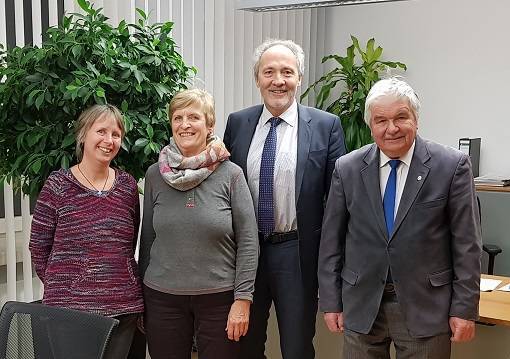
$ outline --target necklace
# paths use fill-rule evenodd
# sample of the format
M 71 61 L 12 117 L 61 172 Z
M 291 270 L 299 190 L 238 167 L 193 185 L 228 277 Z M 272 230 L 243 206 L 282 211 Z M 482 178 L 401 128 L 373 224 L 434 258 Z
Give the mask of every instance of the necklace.
M 103 191 L 104 191 L 109 178 L 109 168 L 108 170 L 106 179 L 101 190 L 97 189 L 93 184 L 85 175 L 80 168 L 78 163 L 77 168 L 80 173 L 84 178 L 93 188 L 97 193 L 98 195 L 102 195 Z

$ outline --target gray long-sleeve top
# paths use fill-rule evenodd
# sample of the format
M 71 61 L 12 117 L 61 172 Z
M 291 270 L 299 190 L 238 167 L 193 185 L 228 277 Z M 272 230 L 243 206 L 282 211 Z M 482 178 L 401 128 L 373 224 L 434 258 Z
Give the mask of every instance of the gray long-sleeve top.
M 179 191 L 165 183 L 159 171 L 158 164 L 154 164 L 147 170 L 145 181 L 144 201 L 139 264 L 144 284 L 155 290 L 178 295 L 194 295 L 223 292 L 234 289 L 234 298 L 252 300 L 259 253 L 257 226 L 252 199 L 242 169 L 228 160 L 219 165 L 213 173 L 198 186 L 188 191 Z

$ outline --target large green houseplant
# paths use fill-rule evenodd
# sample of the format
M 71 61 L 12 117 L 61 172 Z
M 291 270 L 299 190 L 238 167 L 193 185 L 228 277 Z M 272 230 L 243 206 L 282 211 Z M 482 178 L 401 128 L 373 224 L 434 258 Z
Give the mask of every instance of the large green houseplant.
M 351 151 L 372 142 L 370 130 L 364 121 L 364 114 L 365 100 L 372 85 L 380 79 L 381 74 L 386 72 L 390 68 L 398 68 L 406 70 L 406 65 L 400 62 L 386 61 L 381 60 L 383 50 L 380 46 L 376 47 L 374 38 L 368 40 L 365 49 L 361 48 L 357 38 L 351 35 L 352 44 L 346 50 L 346 56 L 330 55 L 323 57 L 322 63 L 331 60 L 336 61 L 336 67 L 327 73 L 309 87 L 301 96 L 301 100 L 312 93 L 315 93 L 315 105 L 320 108 L 339 116 L 345 133 L 346 150 Z M 340 93 L 333 91 L 337 85 L 340 89 Z
M 37 193 L 51 171 L 63 167 L 68 167 L 75 161 L 73 124 L 81 111 L 94 103 L 110 103 L 119 107 L 124 114 L 127 132 L 115 164 L 139 178 L 143 176 L 146 168 L 156 160 L 160 148 L 168 142 L 170 131 L 166 115 L 166 105 L 176 91 L 186 87 L 187 80 L 194 75 L 195 69 L 187 66 L 178 52 L 170 34 L 173 26 L 171 22 L 150 25 L 144 12 L 138 9 L 139 21 L 135 24 L 128 24 L 123 20 L 115 27 L 109 24 L 101 9 L 94 9 L 87 0 L 77 0 L 85 15 L 75 14 L 64 18 L 61 26 L 50 28 L 46 33 L 41 47 L 26 46 L 14 48 L 7 51 L 0 49 L 0 85 L 0 180 L 12 180 L 15 188 L 22 188 L 25 193 Z

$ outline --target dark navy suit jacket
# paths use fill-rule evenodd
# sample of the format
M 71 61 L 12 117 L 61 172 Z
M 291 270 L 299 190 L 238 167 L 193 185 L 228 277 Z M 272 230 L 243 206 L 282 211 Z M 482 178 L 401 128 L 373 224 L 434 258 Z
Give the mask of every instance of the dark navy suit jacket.
M 317 262 L 325 200 L 327 196 L 336 159 L 345 154 L 344 134 L 338 117 L 323 111 L 298 104 L 298 128 L 296 180 L 295 184 L 296 206 L 301 274 L 305 282 L 315 288 L 317 284 Z M 224 142 L 231 155 L 230 160 L 242 168 L 246 177 L 247 171 L 247 158 L 250 145 L 258 122 L 263 109 L 263 105 L 258 105 L 241 110 L 229 115 L 224 136 Z

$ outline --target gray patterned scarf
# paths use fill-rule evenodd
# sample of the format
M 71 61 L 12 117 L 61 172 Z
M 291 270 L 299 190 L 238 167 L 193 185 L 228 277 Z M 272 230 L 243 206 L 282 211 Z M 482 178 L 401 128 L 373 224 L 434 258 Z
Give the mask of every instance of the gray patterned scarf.
M 207 145 L 206 149 L 196 156 L 188 157 L 184 157 L 181 153 L 176 144 L 173 137 L 170 139 L 170 143 L 161 150 L 158 163 L 160 172 L 165 182 L 172 187 L 180 191 L 186 191 L 197 186 L 209 176 L 219 165 L 222 162 L 229 158 L 230 154 L 220 138 L 216 136 L 211 136 L 207 141 Z

